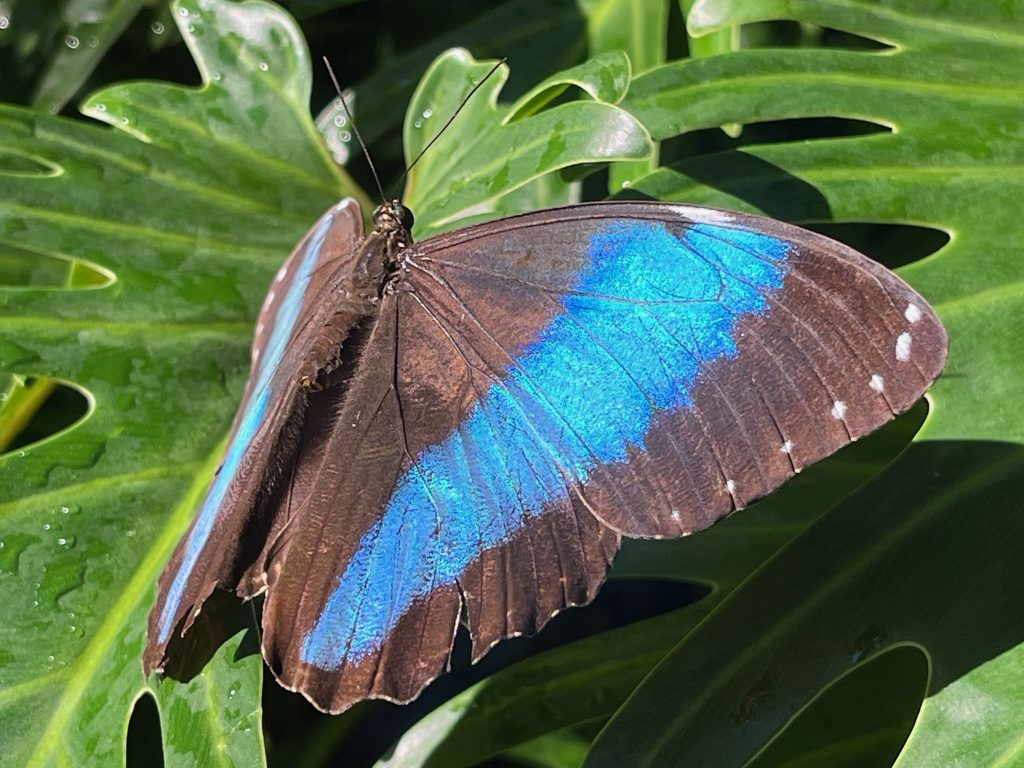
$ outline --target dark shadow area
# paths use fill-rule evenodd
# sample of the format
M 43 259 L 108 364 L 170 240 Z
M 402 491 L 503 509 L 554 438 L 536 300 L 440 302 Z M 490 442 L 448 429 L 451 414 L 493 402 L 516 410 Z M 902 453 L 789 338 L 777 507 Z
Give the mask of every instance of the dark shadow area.
M 811 184 L 777 166 L 752 155 L 739 151 L 697 158 L 670 166 L 645 180 L 643 190 L 626 189 L 615 195 L 613 199 L 662 199 L 674 202 L 686 202 L 686 179 L 715 188 L 745 201 L 769 216 L 787 221 L 828 220 L 832 218 L 831 208 L 825 197 Z
M 761 754 L 749 764 L 750 768 L 778 768 L 795 765 L 827 765 L 833 768 L 888 768 L 893 765 L 914 725 L 923 701 L 928 681 L 928 659 L 919 647 L 900 646 L 884 652 L 842 677 L 818 696 L 785 727 Z
M 667 166 L 700 156 L 727 152 L 753 146 L 823 139 L 832 139 L 891 133 L 891 128 L 874 122 L 850 118 L 822 116 L 798 118 L 743 124 L 735 136 L 719 127 L 692 130 L 661 142 L 660 153 L 661 165 Z
M 216 588 L 203 604 L 201 612 L 185 635 L 181 636 L 180 627 L 176 628 L 168 645 L 166 666 L 163 675 L 185 683 L 198 675 L 208 663 L 221 644 L 241 630 L 247 630 L 235 658 L 241 658 L 260 653 L 258 633 L 253 625 L 253 607 L 241 601 L 233 594 Z
M 776 47 L 822 48 L 870 52 L 892 50 L 893 46 L 881 41 L 854 33 L 804 22 L 788 21 L 781 20 L 755 23 L 743 26 L 743 48 Z
M 910 225 L 844 222 L 811 222 L 801 224 L 807 228 L 844 243 L 892 269 L 926 258 L 950 242 L 948 233 L 933 228 Z
M 584 609 L 569 609 L 558 614 L 536 636 L 512 638 L 499 643 L 477 665 L 469 665 L 470 645 L 468 632 L 464 626 L 459 629 L 453 654 L 453 674 L 467 674 L 474 679 L 481 679 L 524 658 L 612 629 L 664 614 L 695 603 L 710 593 L 710 586 L 701 583 L 653 578 L 612 579 L 604 584 L 594 601 Z
M 163 758 L 159 713 L 154 698 L 148 694 L 144 694 L 136 702 L 128 725 L 125 760 L 126 768 L 159 768 L 164 765 Z
M 44 440 L 72 426 L 85 417 L 89 410 L 89 402 L 85 395 L 75 387 L 53 380 L 27 376 L 20 385 L 9 378 L 5 383 L 5 376 L 0 376 L 0 392 L 6 405 L 17 413 L 20 425 L 0 446 L 1 452 L 10 452 Z

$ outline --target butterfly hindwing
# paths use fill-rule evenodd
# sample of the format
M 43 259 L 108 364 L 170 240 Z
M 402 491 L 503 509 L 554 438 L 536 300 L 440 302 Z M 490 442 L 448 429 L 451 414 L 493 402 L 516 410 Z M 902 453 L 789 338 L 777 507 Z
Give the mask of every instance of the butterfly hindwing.
M 296 371 L 308 356 L 308 339 L 317 338 L 315 314 L 326 315 L 331 307 L 316 297 L 331 291 L 330 278 L 339 274 L 335 262 L 351 257 L 363 235 L 358 204 L 349 199 L 328 210 L 278 271 L 261 310 L 252 347 L 252 367 L 243 400 L 230 431 L 225 456 L 190 527 L 177 546 L 158 583 L 157 601 L 150 614 L 149 640 L 144 657 L 144 671 L 162 668 L 166 649 L 174 634 L 185 632 L 209 594 L 217 586 L 235 590 L 242 571 L 252 559 L 270 522 L 256 519 L 264 491 L 276 482 L 284 456 L 294 448 L 294 440 L 287 440 L 287 423 L 293 418 L 300 395 Z M 334 345 L 339 348 L 343 334 Z

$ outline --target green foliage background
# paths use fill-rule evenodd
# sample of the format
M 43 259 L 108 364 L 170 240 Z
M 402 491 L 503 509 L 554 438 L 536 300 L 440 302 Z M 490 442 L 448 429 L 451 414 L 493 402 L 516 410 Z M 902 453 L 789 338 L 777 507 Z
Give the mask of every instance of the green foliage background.
M 0 1 L 0 339 L 0 562 L 0 763 L 21 766 L 142 764 L 161 751 L 165 765 L 471 765 L 1014 765 L 1024 760 L 1018 726 L 1024 719 L 1024 626 L 1022 388 L 1024 193 L 1024 1 L 902 0 L 513 0 L 501 4 L 307 1 L 281 8 L 259 1 L 182 0 L 171 6 L 134 0 Z M 331 719 L 263 680 L 251 610 L 207 630 L 223 644 L 203 673 L 186 683 L 141 678 L 139 659 L 155 579 L 213 473 L 245 377 L 252 322 L 271 275 L 315 217 L 344 194 L 375 200 L 345 123 L 312 52 L 329 54 L 352 98 L 359 125 L 389 182 L 498 56 L 510 57 L 408 179 L 405 198 L 417 215 L 417 237 L 513 211 L 606 196 L 644 196 L 757 211 L 832 233 L 896 268 L 934 304 L 950 332 L 950 362 L 926 404 L 796 479 L 768 500 L 684 542 L 628 543 L 598 604 L 563 615 L 536 640 L 508 641 L 474 669 L 463 664 L 406 708 L 371 701 Z

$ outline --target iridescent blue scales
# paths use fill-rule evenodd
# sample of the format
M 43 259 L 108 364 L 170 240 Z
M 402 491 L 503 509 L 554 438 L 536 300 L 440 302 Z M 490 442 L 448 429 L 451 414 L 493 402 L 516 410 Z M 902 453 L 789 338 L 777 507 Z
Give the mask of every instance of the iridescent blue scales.
M 325 710 L 340 711 L 370 696 L 406 702 L 446 668 L 460 616 L 468 624 L 476 659 L 501 638 L 536 631 L 558 610 L 592 600 L 623 537 L 675 537 L 701 529 L 777 488 L 787 477 L 908 409 L 943 369 L 946 335 L 927 303 L 895 275 L 841 244 L 795 227 L 757 217 L 661 203 L 590 204 L 525 214 L 412 243 L 391 206 L 378 210 L 374 232 L 363 239 L 355 202 L 345 201 L 326 214 L 283 267 L 260 316 L 252 376 L 220 471 L 161 580 L 144 666 L 162 669 L 172 635 L 185 631 L 211 591 L 218 586 L 248 598 L 265 589 L 263 653 L 279 680 Z

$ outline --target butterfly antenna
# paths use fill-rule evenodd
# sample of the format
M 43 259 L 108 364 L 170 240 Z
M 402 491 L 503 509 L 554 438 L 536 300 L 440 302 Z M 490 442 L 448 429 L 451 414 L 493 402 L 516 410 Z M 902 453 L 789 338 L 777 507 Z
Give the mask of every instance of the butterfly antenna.
M 362 138 L 356 125 L 354 118 L 344 97 L 338 80 L 328 59 L 324 55 L 323 60 L 337 93 L 339 99 L 349 120 L 354 134 L 363 152 L 375 181 L 382 202 L 386 202 L 386 197 L 376 169 L 373 163 L 367 147 Z
M 440 137 L 452 123 L 480 87 L 507 61 L 507 57 L 499 60 L 483 78 L 475 84 L 444 124 L 418 154 L 405 170 L 395 186 L 403 185 L 413 167 Z

